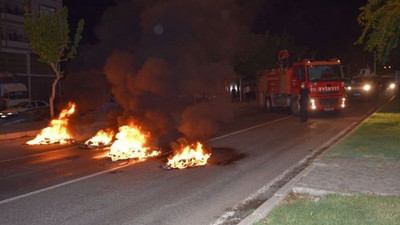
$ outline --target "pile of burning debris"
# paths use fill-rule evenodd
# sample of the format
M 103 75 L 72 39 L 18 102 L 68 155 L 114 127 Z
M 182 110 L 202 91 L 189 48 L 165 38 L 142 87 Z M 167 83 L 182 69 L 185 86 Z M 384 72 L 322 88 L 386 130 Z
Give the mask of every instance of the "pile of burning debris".
M 84 146 L 88 148 L 99 148 L 109 150 L 108 156 L 113 161 L 129 159 L 136 159 L 141 161 L 151 157 L 159 156 L 162 151 L 147 146 L 147 141 L 151 134 L 144 132 L 141 127 L 132 122 L 125 125 L 120 126 L 116 134 L 112 129 L 108 128 L 104 130 L 99 130 L 95 136 L 84 142 Z M 181 169 L 206 165 L 212 153 L 208 153 L 200 142 L 189 143 L 186 139 L 182 138 L 172 144 L 173 153 L 168 158 L 168 163 L 161 168 L 166 169 Z M 32 140 L 25 143 L 29 145 L 67 144 L 73 142 L 73 138 L 68 131 L 68 124 L 69 118 L 76 110 L 76 103 L 70 102 L 67 109 L 62 110 L 58 118 L 52 120 L 47 128 L 45 128 Z

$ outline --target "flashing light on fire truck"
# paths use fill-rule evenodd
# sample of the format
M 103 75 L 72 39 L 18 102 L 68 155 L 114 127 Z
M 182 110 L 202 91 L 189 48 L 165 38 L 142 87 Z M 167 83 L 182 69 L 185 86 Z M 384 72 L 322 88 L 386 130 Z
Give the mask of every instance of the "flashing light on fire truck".
M 345 104 L 346 98 L 343 97 L 342 100 L 341 107 L 344 108 L 345 108 Z
M 310 99 L 311 105 L 312 110 L 315 110 L 316 109 L 315 100 L 316 99 Z

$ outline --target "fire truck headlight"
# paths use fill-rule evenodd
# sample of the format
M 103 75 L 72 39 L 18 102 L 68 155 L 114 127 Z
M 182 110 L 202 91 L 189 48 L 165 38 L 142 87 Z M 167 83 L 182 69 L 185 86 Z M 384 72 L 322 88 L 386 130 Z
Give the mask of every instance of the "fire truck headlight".
M 368 91 L 372 88 L 371 87 L 369 84 L 367 84 L 363 86 L 363 90 Z
M 311 104 L 311 109 L 314 110 L 316 109 L 315 101 L 316 100 L 311 98 L 310 100 Z
M 341 107 L 344 108 L 345 108 L 345 104 L 346 98 L 342 98 L 342 100 Z
M 390 89 L 394 89 L 396 87 L 395 83 L 390 83 L 389 88 Z

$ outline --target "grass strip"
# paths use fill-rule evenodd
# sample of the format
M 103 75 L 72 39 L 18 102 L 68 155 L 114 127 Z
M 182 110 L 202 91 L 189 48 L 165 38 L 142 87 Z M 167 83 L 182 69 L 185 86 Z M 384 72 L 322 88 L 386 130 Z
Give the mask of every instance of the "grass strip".
M 268 217 L 255 224 L 260 225 L 311 225 L 372 225 L 399 225 L 400 217 L 400 197 L 390 197 L 363 195 L 350 196 L 334 195 L 329 195 L 316 197 L 307 195 L 297 195 L 292 193 L 286 198 L 284 202 L 273 210 Z
M 353 133 L 344 140 L 325 153 L 324 152 L 324 157 L 337 157 L 360 158 L 374 158 L 400 162 L 400 98 L 396 98 L 382 106 L 380 111 L 376 113 L 368 119 Z

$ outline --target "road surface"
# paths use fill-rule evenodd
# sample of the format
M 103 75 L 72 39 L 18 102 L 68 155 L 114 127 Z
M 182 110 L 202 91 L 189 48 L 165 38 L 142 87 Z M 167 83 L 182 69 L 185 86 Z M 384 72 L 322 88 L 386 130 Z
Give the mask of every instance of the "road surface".
M 352 124 L 360 121 L 376 104 L 355 101 L 346 111 L 337 115 L 325 113 L 311 115 L 307 123 L 300 123 L 298 117 L 289 116 L 285 112 L 268 113 L 260 111 L 238 118 L 231 124 L 223 126 L 221 132 L 208 142 L 213 148 L 210 164 L 204 167 L 179 170 L 164 170 L 160 168 L 166 163 L 166 155 L 141 162 L 133 161 L 124 161 L 112 162 L 107 158 L 98 158 L 107 151 L 81 148 L 78 144 L 43 146 L 28 146 L 23 144 L 27 139 L 0 142 L 0 216 L 2 225 L 11 224 L 140 224 L 172 224 L 176 225 L 201 224 L 224 223 L 220 217 L 252 195 L 327 141 Z

